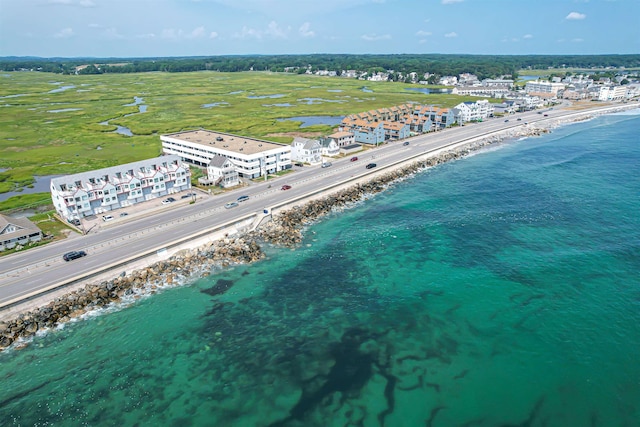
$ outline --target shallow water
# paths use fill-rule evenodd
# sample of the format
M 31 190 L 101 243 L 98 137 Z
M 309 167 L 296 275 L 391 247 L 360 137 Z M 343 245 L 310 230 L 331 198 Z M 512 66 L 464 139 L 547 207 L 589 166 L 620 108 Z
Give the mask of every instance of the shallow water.
M 35 338 L 26 349 L 0 354 L 0 418 L 8 425 L 95 425 L 388 426 L 635 426 L 640 418 L 640 284 L 636 273 L 640 270 L 640 148 L 637 135 L 639 115 L 611 115 L 557 129 L 549 135 L 513 142 L 493 150 L 427 170 L 350 209 L 337 213 L 308 229 L 304 243 L 295 251 L 269 248 L 267 261 L 236 267 L 89 318 Z

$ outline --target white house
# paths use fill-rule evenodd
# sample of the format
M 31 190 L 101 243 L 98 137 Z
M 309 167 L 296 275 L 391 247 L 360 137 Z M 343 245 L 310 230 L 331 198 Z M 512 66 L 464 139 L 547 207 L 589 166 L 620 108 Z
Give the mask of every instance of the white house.
M 215 155 L 211 160 L 207 168 L 207 178 L 199 178 L 199 182 L 205 185 L 219 185 L 224 188 L 227 188 L 239 185 L 240 183 L 239 175 L 233 162 L 224 156 Z
M 19 245 L 27 245 L 28 243 L 40 241 L 43 237 L 43 233 L 36 225 L 26 218 L 13 218 L 0 214 L 0 251 L 11 249 Z
M 178 192 L 191 188 L 190 173 L 188 166 L 183 163 L 178 156 L 169 155 L 97 170 L 64 176 L 51 179 L 50 188 L 52 200 L 56 210 L 61 217 L 69 221 L 88 216 L 102 213 Z
M 162 148 L 165 153 L 180 156 L 183 160 L 200 166 L 207 167 L 214 156 L 219 155 L 227 158 L 233 162 L 240 177 L 253 179 L 262 176 L 267 173 L 274 173 L 291 168 L 291 146 L 242 136 L 206 130 L 195 130 L 175 133 L 161 136 Z
M 322 162 L 322 146 L 319 141 L 300 137 L 295 137 L 291 145 L 291 155 L 293 160 L 313 164 L 317 164 Z
M 318 142 L 319 142 L 322 148 L 321 153 L 322 156 L 334 157 L 340 154 L 340 148 L 334 139 L 329 137 L 324 138 L 319 138 Z

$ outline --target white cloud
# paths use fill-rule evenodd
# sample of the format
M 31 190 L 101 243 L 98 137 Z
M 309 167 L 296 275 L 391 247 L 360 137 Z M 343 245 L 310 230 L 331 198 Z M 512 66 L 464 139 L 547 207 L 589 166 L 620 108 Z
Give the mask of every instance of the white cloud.
M 202 26 L 195 28 L 191 33 L 186 36 L 186 37 L 191 39 L 200 38 L 204 37 L 206 34 L 205 30 L 203 26 Z
M 529 34 L 525 34 L 525 35 L 521 37 L 524 39 L 532 39 L 533 37 L 533 35 Z
M 73 29 L 71 28 L 65 28 L 55 34 L 54 35 L 55 38 L 68 38 L 74 35 Z
M 314 31 L 310 29 L 310 23 L 305 21 L 299 29 L 299 32 L 301 36 L 306 37 L 312 37 L 316 36 Z
M 209 39 L 214 39 L 218 37 L 218 33 L 214 31 L 209 34 Z
M 387 34 L 382 35 L 378 35 L 374 33 L 375 34 L 365 35 L 360 36 L 363 40 L 370 41 L 387 40 L 391 39 L 391 35 Z
M 421 37 L 429 36 L 433 34 L 432 33 L 427 31 L 422 30 L 418 30 L 415 35 Z
M 243 26 L 240 33 L 238 33 L 234 34 L 234 38 L 245 39 L 252 38 L 259 39 L 263 38 L 261 32 L 254 29 Z
M 96 6 L 94 2 L 91 0 L 80 0 L 79 5 L 83 7 L 94 7 Z
M 450 4 L 459 3 L 463 2 L 463 0 L 443 0 L 440 2 L 444 5 Z
M 570 41 L 578 43 L 585 41 L 581 38 L 575 38 Z
M 68 5 L 72 4 L 72 1 L 70 0 L 48 0 L 47 3 L 50 4 L 59 4 Z
M 136 38 L 143 39 L 152 39 L 156 37 L 157 36 L 153 33 L 147 33 L 145 34 L 140 34 L 136 36 Z
M 444 37 L 449 38 L 453 38 L 458 36 L 456 32 L 449 32 L 451 33 L 446 33 L 444 36 Z
M 271 21 L 268 25 L 268 27 L 266 31 L 265 30 L 265 34 L 270 36 L 274 38 L 286 38 L 287 36 L 287 30 L 285 30 L 279 27 L 279 26 L 275 21 Z
M 171 28 L 172 29 L 163 29 L 161 35 L 162 39 L 169 39 L 174 40 L 180 38 L 182 35 L 182 31 Z
M 125 37 L 118 33 L 118 32 L 116 28 L 112 27 L 110 28 L 109 28 L 104 32 L 105 36 L 110 39 L 122 39 Z
M 581 20 L 586 18 L 586 15 L 578 12 L 571 12 L 564 18 L 567 20 Z

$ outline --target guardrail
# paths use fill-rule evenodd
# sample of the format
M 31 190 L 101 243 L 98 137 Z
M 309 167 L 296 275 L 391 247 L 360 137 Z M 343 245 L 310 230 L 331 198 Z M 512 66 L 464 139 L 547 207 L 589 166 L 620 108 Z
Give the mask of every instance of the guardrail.
M 5 310 L 23 303 L 59 290 L 79 283 L 123 267 L 131 263 L 142 260 L 151 256 L 155 255 L 162 250 L 174 248 L 183 244 L 189 241 L 201 238 L 213 233 L 227 229 L 256 217 L 258 214 L 252 213 L 233 220 L 181 238 L 170 243 L 156 246 L 135 255 L 105 266 L 92 272 L 79 275 L 39 290 L 19 297 L 11 300 L 0 303 L 0 311 Z

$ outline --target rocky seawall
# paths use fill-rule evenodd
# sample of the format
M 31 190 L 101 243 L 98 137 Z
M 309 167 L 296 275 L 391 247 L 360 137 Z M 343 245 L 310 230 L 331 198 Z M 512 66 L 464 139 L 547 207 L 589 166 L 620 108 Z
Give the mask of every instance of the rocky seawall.
M 44 306 L 19 315 L 8 321 L 0 322 L 0 351 L 12 346 L 16 348 L 26 345 L 29 337 L 83 315 L 89 311 L 101 308 L 111 304 L 134 300 L 145 294 L 155 293 L 162 287 L 179 285 L 210 274 L 212 270 L 240 263 L 251 263 L 266 257 L 261 248 L 264 243 L 293 248 L 302 241 L 304 228 L 336 209 L 342 209 L 384 190 L 390 185 L 427 168 L 464 157 L 483 148 L 507 139 L 539 135 L 548 132 L 549 127 L 523 126 L 485 137 L 427 158 L 411 161 L 390 171 L 380 173 L 364 182 L 354 184 L 349 187 L 280 212 L 258 229 L 233 238 L 226 237 L 205 246 L 180 252 L 167 260 L 116 278 L 98 283 L 90 283 L 79 289 L 57 298 Z M 552 123 L 553 127 L 566 123 L 593 117 L 592 113 L 586 113 L 582 116 Z

